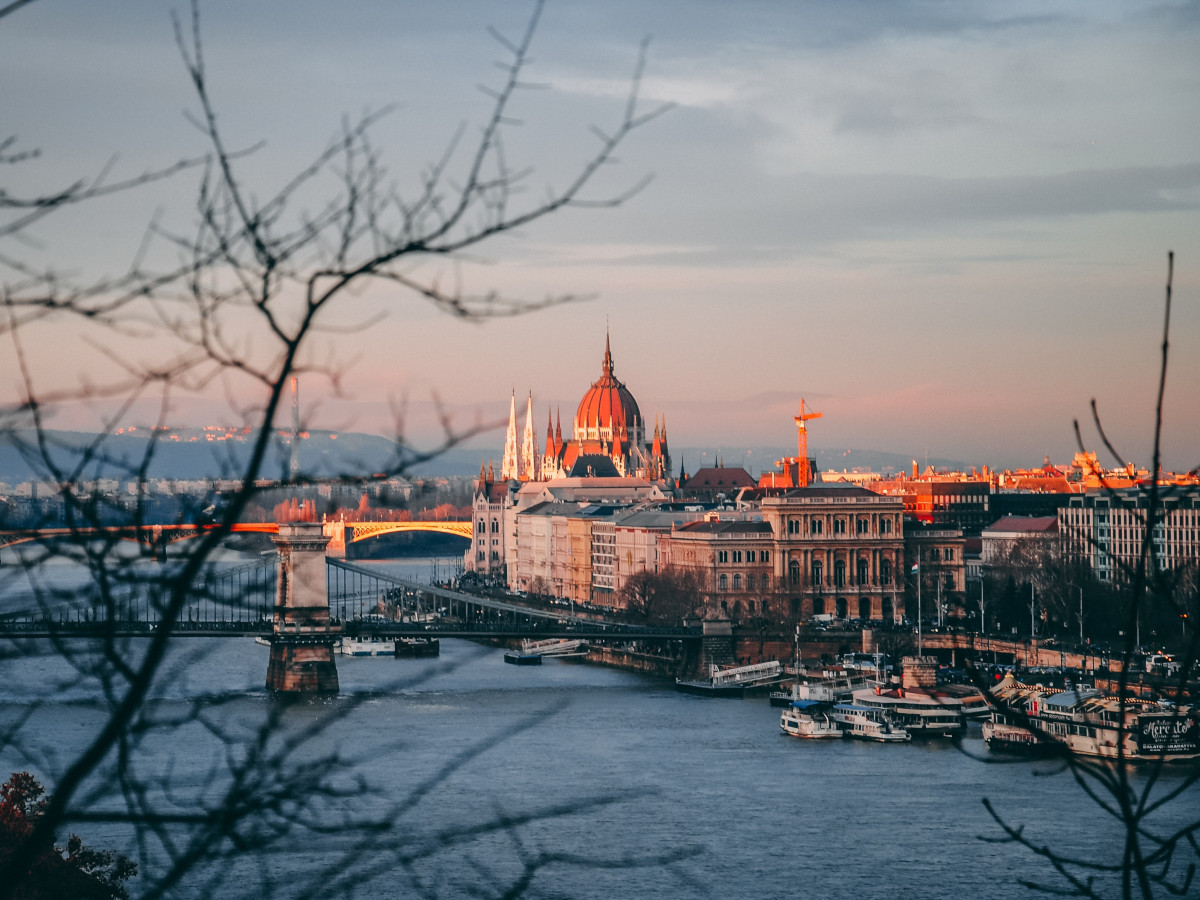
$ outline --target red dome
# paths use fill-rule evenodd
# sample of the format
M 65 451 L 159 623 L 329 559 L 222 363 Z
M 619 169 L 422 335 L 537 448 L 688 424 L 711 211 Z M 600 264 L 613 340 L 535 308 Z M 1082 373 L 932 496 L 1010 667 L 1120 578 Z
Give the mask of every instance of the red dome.
M 623 443 L 636 442 L 640 439 L 633 429 L 642 430 L 642 419 L 637 402 L 624 384 L 613 376 L 613 362 L 607 338 L 603 366 L 603 375 L 591 387 L 580 402 L 576 416 L 575 427 L 575 440 L 602 440 L 611 442 L 615 439 Z

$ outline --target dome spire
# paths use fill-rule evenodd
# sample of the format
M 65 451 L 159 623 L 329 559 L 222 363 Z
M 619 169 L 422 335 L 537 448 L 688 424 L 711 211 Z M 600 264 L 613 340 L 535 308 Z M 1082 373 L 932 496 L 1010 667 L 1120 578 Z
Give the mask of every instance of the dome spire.
M 612 376 L 613 364 L 610 346 L 610 340 L 608 331 L 606 327 L 606 346 L 603 364 L 603 373 L 607 376 Z

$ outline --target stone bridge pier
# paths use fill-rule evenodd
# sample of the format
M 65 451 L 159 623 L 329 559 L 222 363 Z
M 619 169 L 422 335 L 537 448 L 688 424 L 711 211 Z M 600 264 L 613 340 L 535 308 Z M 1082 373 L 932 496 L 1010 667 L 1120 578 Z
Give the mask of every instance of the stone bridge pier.
M 278 547 L 279 563 L 274 625 L 266 684 L 269 690 L 287 693 L 336 693 L 340 689 L 333 650 L 342 630 L 331 625 L 326 583 L 326 546 L 330 540 L 318 521 L 279 524 L 279 533 L 271 538 Z

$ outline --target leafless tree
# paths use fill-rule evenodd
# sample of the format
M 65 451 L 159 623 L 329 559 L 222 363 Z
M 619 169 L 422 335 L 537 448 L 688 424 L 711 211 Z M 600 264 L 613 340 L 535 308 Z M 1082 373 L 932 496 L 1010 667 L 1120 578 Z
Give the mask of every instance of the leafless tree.
M 1004 835 L 999 840 L 1021 845 L 1047 865 L 1020 880 L 1026 886 L 1055 896 L 1144 898 L 1195 895 L 1198 889 L 1197 868 L 1200 863 L 1200 816 L 1197 812 L 1200 766 L 1172 769 L 1161 755 L 1135 767 L 1126 755 L 1126 714 L 1135 698 L 1134 668 L 1142 653 L 1137 641 L 1139 619 L 1153 607 L 1166 606 L 1178 614 L 1197 609 L 1196 582 L 1169 568 L 1153 545 L 1156 528 L 1165 515 L 1164 501 L 1173 489 L 1159 483 L 1164 396 L 1167 383 L 1174 255 L 1169 253 L 1159 382 L 1155 410 L 1152 479 L 1145 489 L 1143 536 L 1135 562 L 1120 574 L 1129 587 L 1121 645 L 1116 655 L 1121 665 L 1113 689 L 1118 705 L 1117 756 L 1110 761 L 1059 753 L 1057 765 L 1065 769 L 1095 806 L 1097 834 L 1104 834 L 1114 827 L 1120 835 L 1120 847 L 1102 841 L 1093 851 L 1068 852 L 1055 845 L 1054 837 L 1036 834 L 1036 823 L 1017 824 L 1003 801 L 983 801 Z M 1180 642 L 1179 669 L 1165 687 L 1179 702 L 1177 714 L 1181 723 L 1195 722 L 1199 643 L 1194 630 Z M 1017 707 L 1005 707 L 1003 711 L 1053 746 L 1060 740 Z M 1091 418 L 1102 442 L 1115 461 L 1123 459 L 1107 435 L 1094 399 Z M 1079 422 L 1074 423 L 1080 449 L 1084 447 Z
M 453 261 L 495 239 L 566 209 L 617 206 L 641 190 L 644 178 L 613 194 L 591 195 L 594 180 L 630 135 L 665 109 L 646 109 L 638 98 L 645 48 L 637 60 L 628 95 L 610 128 L 592 128 L 598 143 L 564 186 L 533 193 L 534 164 L 509 158 L 505 136 L 519 125 L 516 107 L 527 94 L 530 51 L 542 9 L 537 2 L 524 31 L 515 41 L 492 31 L 504 54 L 490 112 L 474 140 L 461 130 L 422 174 L 414 196 L 397 192 L 371 133 L 382 112 L 344 124 L 338 137 L 264 199 L 240 175 L 248 152 L 233 147 L 222 132 L 210 90 L 197 4 L 175 24 L 175 37 L 198 107 L 193 119 L 207 146 L 202 156 L 122 181 L 101 175 L 43 196 L 22 197 L 0 190 L 1 329 L 23 376 L 24 403 L 3 412 L 4 437 L 20 447 L 42 478 L 55 484 L 78 540 L 39 546 L 25 555 L 42 615 L 69 600 L 38 579 L 46 564 L 60 558 L 87 567 L 92 583 L 87 602 L 102 621 L 118 621 L 126 598 L 136 592 L 162 623 L 150 638 L 57 641 L 52 648 L 79 678 L 97 686 L 105 700 L 81 752 L 60 759 L 37 732 L 37 709 L 1 725 L 0 747 L 53 771 L 52 796 L 27 841 L 34 847 L 69 823 L 116 822 L 133 826 L 143 858 L 142 895 L 272 893 L 284 887 L 262 874 L 252 885 L 241 881 L 236 861 L 319 839 L 340 851 L 338 864 L 305 881 L 299 896 L 352 894 L 363 875 L 392 872 L 419 893 L 433 895 L 427 865 L 485 835 L 510 837 L 518 872 L 495 873 L 497 895 L 518 896 L 544 868 L 565 865 L 634 865 L 678 858 L 674 850 L 640 859 L 590 860 L 527 845 L 521 829 L 531 819 L 576 814 L 613 799 L 606 796 L 514 814 L 498 810 L 443 833 L 414 835 L 404 822 L 449 776 L 478 758 L 502 733 L 469 744 L 388 808 L 353 813 L 367 786 L 342 774 L 357 760 L 329 740 L 337 716 L 289 717 L 281 706 L 256 723 L 223 717 L 220 697 L 165 710 L 153 701 L 156 686 L 186 675 L 189 657 L 172 648 L 172 633 L 197 597 L 197 578 L 257 494 L 290 378 L 312 372 L 337 381 L 337 365 L 313 362 L 308 350 L 314 336 L 347 330 L 346 298 L 369 281 L 384 281 L 456 318 L 472 321 L 521 314 L 574 299 L 567 293 L 536 300 L 467 290 L 456 277 L 427 276 L 414 262 Z M 207 519 L 194 509 L 186 517 L 210 527 L 151 575 L 140 563 L 157 549 L 146 541 L 131 559 L 111 525 L 148 526 L 148 472 L 160 448 L 154 438 L 138 459 L 121 459 L 104 433 L 77 454 L 63 454 L 48 426 L 50 412 L 62 401 L 112 402 L 114 425 L 136 399 L 155 397 L 164 426 L 175 397 L 220 385 L 252 434 L 251 450 L 235 471 L 240 487 Z M 26 265 L 14 240 L 33 225 L 107 192 L 141 190 L 194 168 L 201 171 L 189 233 L 151 223 L 150 240 L 171 250 L 174 264 L 152 268 L 141 252 L 121 277 L 83 284 L 70 277 L 70 261 L 51 273 Z M 29 335 L 68 322 L 88 328 L 98 345 L 107 335 L 142 339 L 144 359 L 109 354 L 123 377 L 68 393 L 43 392 Z M 163 731 L 201 734 L 223 746 L 193 793 L 174 791 L 169 773 L 154 770 L 157 738 Z M 465 434 L 445 417 L 439 446 L 417 450 L 408 444 L 398 420 L 391 472 L 400 472 L 458 442 Z M 96 470 L 134 480 L 136 503 L 129 510 L 96 491 L 88 480 Z M 0 897 L 20 891 L 19 852 L 0 873 Z M 24 156 L 12 140 L 0 143 L 3 162 L 17 164 Z M 28 656 L 46 651 L 34 643 L 13 643 L 5 652 Z M 511 735 L 538 723 L 536 716 L 512 725 Z M 25 4 L 0 6 L 2 18 Z M 65 685 L 47 684 L 47 697 Z

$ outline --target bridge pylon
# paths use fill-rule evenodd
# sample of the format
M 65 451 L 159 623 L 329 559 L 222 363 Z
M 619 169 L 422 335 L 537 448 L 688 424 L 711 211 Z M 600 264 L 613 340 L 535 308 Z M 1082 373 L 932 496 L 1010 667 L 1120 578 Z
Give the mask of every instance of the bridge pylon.
M 330 538 L 324 534 L 319 521 L 279 524 L 279 533 L 271 538 L 278 548 L 279 562 L 274 622 L 266 684 L 269 690 L 285 693 L 338 693 L 339 685 L 333 648 L 341 636 L 341 628 L 331 624 L 325 572 L 325 550 Z

